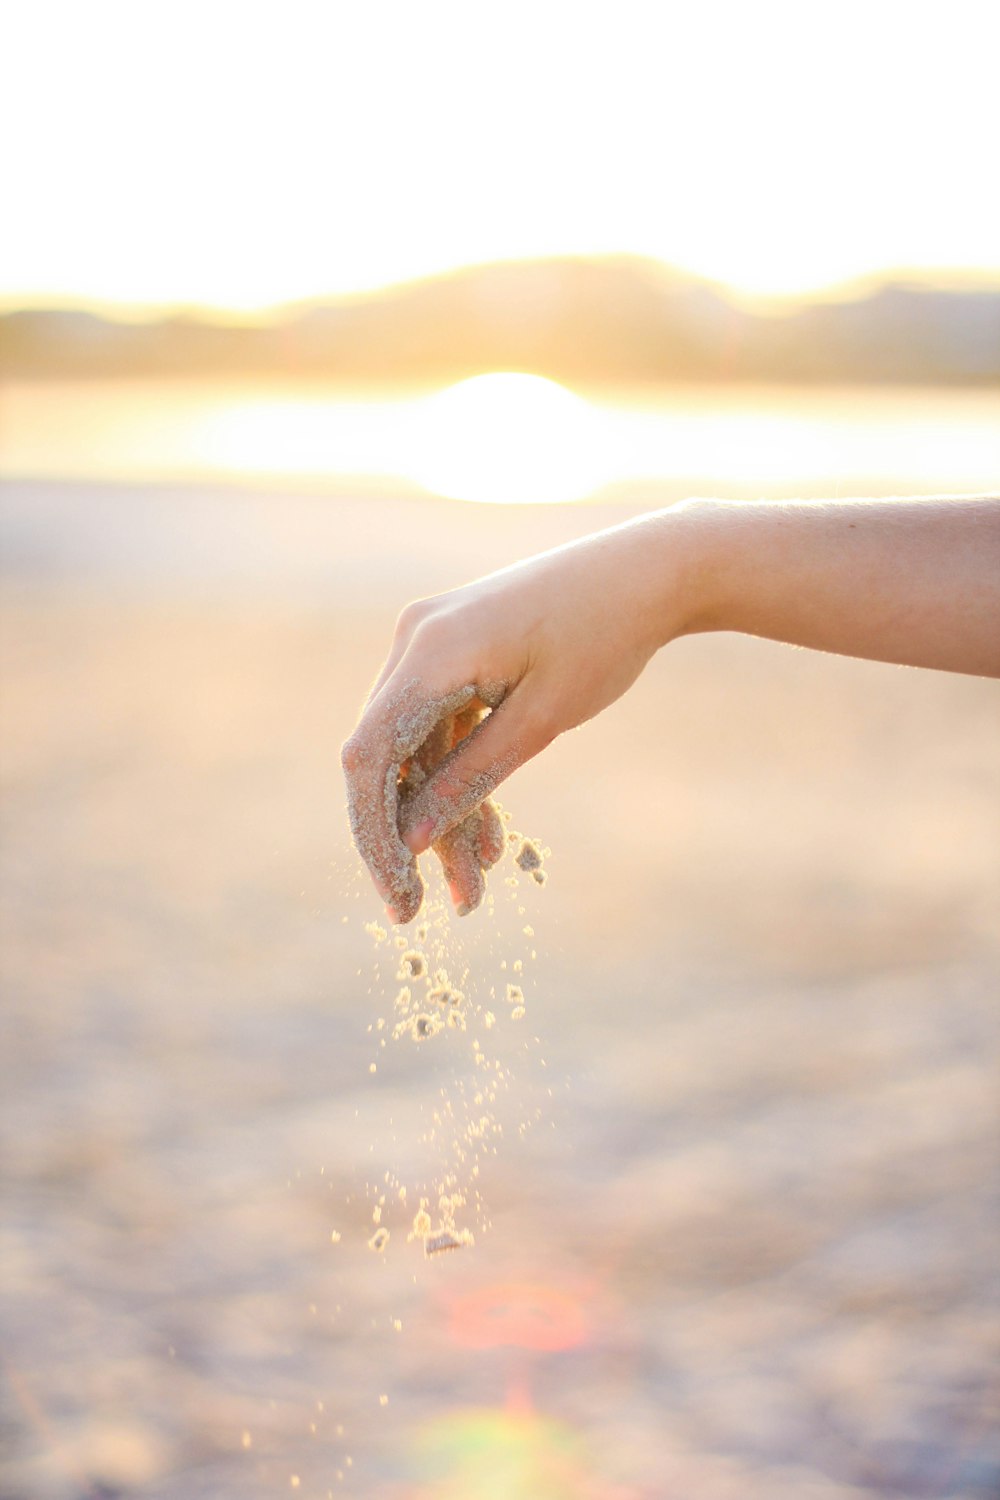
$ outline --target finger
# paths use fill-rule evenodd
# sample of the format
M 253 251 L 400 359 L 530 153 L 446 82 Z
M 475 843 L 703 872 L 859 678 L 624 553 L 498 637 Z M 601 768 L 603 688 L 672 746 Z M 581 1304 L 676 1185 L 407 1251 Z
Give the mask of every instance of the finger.
M 454 905 L 462 917 L 476 908 L 486 893 L 483 870 L 496 862 L 504 846 L 504 834 L 499 830 L 499 846 L 493 854 L 500 822 L 490 806 L 489 858 L 483 857 L 484 808 L 477 807 L 432 845 L 441 862 Z M 476 727 L 487 708 L 477 696 L 456 714 L 444 714 L 415 753 L 415 768 L 411 768 L 400 798 L 400 819 L 406 820 L 406 804 L 440 765 L 445 756 Z
M 414 857 L 399 838 L 396 821 L 398 767 L 380 745 L 374 725 L 356 732 L 342 750 L 342 762 L 348 787 L 348 811 L 354 841 L 387 908 L 391 920 L 405 923 L 415 916 L 422 902 L 423 886 Z
M 372 703 L 392 676 L 403 657 L 407 648 L 406 642 L 400 639 L 395 641 L 385 662 L 366 698 L 366 707 Z
M 548 726 L 548 716 L 538 708 L 539 692 L 517 688 L 456 747 L 408 803 L 400 832 L 412 851 L 420 853 L 484 801 L 500 783 L 518 767 L 546 747 L 555 736 Z
M 481 819 L 477 809 L 436 841 L 432 847 L 440 860 L 452 899 L 459 916 L 465 915 L 480 905 L 485 893 L 485 882 L 479 855 L 481 832 Z
M 404 844 L 399 831 L 401 766 L 417 752 L 441 720 L 467 706 L 477 691 L 469 684 L 437 696 L 425 692 L 415 678 L 397 686 L 391 678 L 365 711 L 359 725 L 342 750 L 342 761 L 347 782 L 349 815 L 355 842 L 394 921 L 407 922 L 415 916 L 423 900 L 423 884 L 412 853 Z
M 416 600 L 404 607 L 397 619 L 392 645 L 386 660 L 366 698 L 366 706 L 375 699 L 392 676 L 403 657 L 409 649 L 414 633 L 425 613 L 425 601 Z
M 481 825 L 479 835 L 479 858 L 483 869 L 487 870 L 497 863 L 503 852 L 505 845 L 505 831 L 496 807 L 491 800 L 487 799 L 480 805 Z

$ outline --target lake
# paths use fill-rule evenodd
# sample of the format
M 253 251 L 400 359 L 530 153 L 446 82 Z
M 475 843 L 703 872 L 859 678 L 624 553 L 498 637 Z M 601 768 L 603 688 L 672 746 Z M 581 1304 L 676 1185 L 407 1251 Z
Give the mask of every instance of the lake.
M 0 388 L 0 473 L 16 477 L 276 483 L 311 489 L 435 494 L 470 500 L 528 503 L 622 498 L 655 504 L 695 490 L 730 495 L 980 492 L 993 486 L 1000 471 L 1000 398 L 995 390 L 914 388 L 681 387 L 605 392 L 586 398 L 541 377 L 505 372 L 475 378 L 437 392 L 355 392 L 315 383 L 180 381 L 11 382 Z

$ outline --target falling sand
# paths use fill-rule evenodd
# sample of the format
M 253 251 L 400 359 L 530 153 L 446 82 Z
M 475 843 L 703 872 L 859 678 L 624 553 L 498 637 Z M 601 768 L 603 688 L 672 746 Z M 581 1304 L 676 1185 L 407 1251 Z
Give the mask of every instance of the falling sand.
M 394 934 L 379 921 L 363 924 L 376 949 L 376 982 L 391 1008 L 368 1026 L 382 1057 L 387 1046 L 408 1044 L 432 1049 L 452 1075 L 427 1102 L 428 1124 L 416 1143 L 436 1162 L 425 1181 L 404 1181 L 389 1169 L 368 1191 L 376 1200 L 372 1216 L 376 1227 L 368 1243 L 375 1253 L 385 1252 L 390 1236 L 382 1216 L 411 1199 L 420 1203 L 408 1222 L 406 1240 L 419 1243 L 428 1259 L 474 1244 L 474 1232 L 464 1220 L 469 1214 L 480 1229 L 489 1225 L 480 1189 L 480 1168 L 486 1159 L 497 1155 L 502 1139 L 500 1095 L 510 1096 L 514 1077 L 496 1049 L 518 1027 L 520 1053 L 538 1040 L 525 1036 L 520 1025 L 528 1010 L 526 968 L 536 956 L 534 927 L 526 920 L 524 877 L 538 886 L 548 852 L 537 841 L 505 828 L 498 847 L 511 859 L 503 879 L 487 897 L 479 921 L 496 926 L 498 895 L 521 918 L 514 951 L 471 966 L 464 956 L 464 922 L 456 926 L 444 885 L 425 896 L 416 926 L 405 936 Z M 517 1123 L 522 1135 L 536 1122 L 537 1117 Z M 509 815 L 495 810 L 502 828 Z
M 417 679 L 386 689 L 390 700 L 374 724 L 364 719 L 343 753 L 349 791 L 349 813 L 356 846 L 380 884 L 393 920 L 404 926 L 422 915 L 413 937 L 391 934 L 381 923 L 366 924 L 377 949 L 392 953 L 391 973 L 397 987 L 390 1012 L 372 1025 L 381 1052 L 389 1043 L 447 1049 L 453 1069 L 460 1055 L 471 1059 L 471 1076 L 442 1089 L 422 1143 L 444 1155 L 444 1163 L 427 1185 L 401 1183 L 387 1170 L 383 1183 L 368 1190 L 378 1195 L 373 1220 L 380 1225 L 386 1186 L 395 1186 L 400 1201 L 426 1187 L 408 1239 L 420 1239 L 427 1257 L 473 1243 L 471 1230 L 457 1225 L 456 1213 L 467 1205 L 483 1217 L 477 1182 L 483 1153 L 495 1152 L 503 1130 L 495 1108 L 500 1090 L 510 1090 L 511 1073 L 483 1039 L 499 1040 L 508 1022 L 517 1024 L 526 1016 L 522 954 L 501 960 L 499 976 L 473 972 L 461 957 L 464 941 L 453 933 L 449 903 L 441 893 L 428 897 L 420 869 L 405 840 L 412 829 L 429 824 L 430 845 L 460 917 L 486 902 L 485 919 L 495 920 L 495 896 L 486 892 L 486 874 L 509 852 L 514 866 L 503 888 L 522 916 L 520 877 L 527 876 L 538 886 L 545 884 L 544 851 L 538 842 L 504 826 L 509 821 L 489 796 L 513 765 L 499 764 L 464 787 L 463 796 L 473 793 L 471 810 L 455 824 L 451 804 L 442 793 L 451 764 L 464 754 L 493 712 L 502 712 L 507 685 L 468 683 L 443 696 L 429 696 Z M 379 1227 L 368 1244 L 381 1252 L 389 1236 Z M 392 744 L 385 744 L 385 722 L 392 724 Z M 504 970 L 516 974 L 519 982 L 507 984 Z M 507 1008 L 497 1005 L 498 993 L 506 994 Z M 436 1223 L 428 1207 L 437 1200 Z M 534 937 L 529 923 L 521 935 Z

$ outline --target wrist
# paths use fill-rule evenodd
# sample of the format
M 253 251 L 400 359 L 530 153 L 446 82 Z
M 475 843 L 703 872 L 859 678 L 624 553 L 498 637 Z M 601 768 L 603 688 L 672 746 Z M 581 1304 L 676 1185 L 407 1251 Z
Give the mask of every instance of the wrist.
M 657 648 L 681 636 L 723 629 L 722 570 L 723 538 L 730 509 L 726 502 L 693 496 L 643 519 L 650 529 L 649 541 L 655 573 L 657 598 L 655 607 Z

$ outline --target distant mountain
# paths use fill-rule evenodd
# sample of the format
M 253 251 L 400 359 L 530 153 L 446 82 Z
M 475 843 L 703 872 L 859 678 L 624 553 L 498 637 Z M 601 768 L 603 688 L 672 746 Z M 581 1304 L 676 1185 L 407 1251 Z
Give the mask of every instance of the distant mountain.
M 266 326 L 223 324 L 181 315 L 143 323 L 117 322 L 74 310 L 23 310 L 0 316 L 0 377 L 280 375 L 378 382 L 437 382 L 497 369 L 521 369 L 576 383 L 722 380 L 1000 383 L 1000 290 L 941 290 L 902 283 L 888 284 L 851 300 L 817 301 L 783 311 L 748 310 L 727 299 L 719 289 L 640 258 L 558 259 L 479 266 L 367 295 L 293 309 Z

